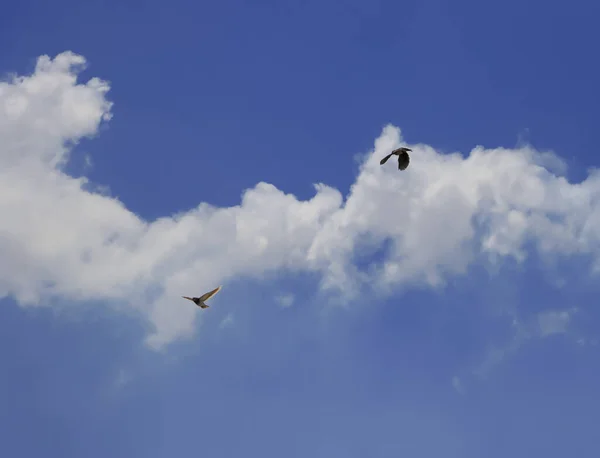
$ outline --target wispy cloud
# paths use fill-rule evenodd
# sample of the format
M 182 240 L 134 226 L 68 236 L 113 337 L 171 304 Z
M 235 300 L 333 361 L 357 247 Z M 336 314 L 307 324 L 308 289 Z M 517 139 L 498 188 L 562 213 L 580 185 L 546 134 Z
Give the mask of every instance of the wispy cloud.
M 276 300 L 279 305 L 283 308 L 288 308 L 292 306 L 294 304 L 295 298 L 293 294 L 287 293 L 289 294 L 283 294 L 276 297 Z
M 234 322 L 234 317 L 233 313 L 229 312 L 221 321 L 218 328 L 223 329 L 228 328 L 233 326 Z
M 128 384 L 132 379 L 132 373 L 124 369 L 120 369 L 118 372 L 114 382 L 115 387 L 118 388 L 122 388 Z
M 540 312 L 537 316 L 540 336 L 544 337 L 555 334 L 561 334 L 566 333 L 573 314 L 577 312 L 576 307 L 569 310 L 551 311 Z
M 495 368 L 516 353 L 522 346 L 535 339 L 542 339 L 557 335 L 567 335 L 572 341 L 582 344 L 588 340 L 570 327 L 573 317 L 579 310 L 574 307 L 558 310 L 548 310 L 537 313 L 530 321 L 523 321 L 515 316 L 512 322 L 512 334 L 508 341 L 500 345 L 493 345 L 489 347 L 483 360 L 476 367 L 469 370 L 466 375 L 453 377 L 452 382 L 455 389 L 463 395 L 465 391 L 465 381 L 471 374 L 478 378 L 487 378 Z
M 155 348 L 192 333 L 198 314 L 193 307 L 172 308 L 172 298 L 196 286 L 197 278 L 203 278 L 207 288 L 238 277 L 260 278 L 267 271 L 306 271 L 320 274 L 322 288 L 346 300 L 356 300 L 366 289 L 387 296 L 402 287 L 441 287 L 452 276 L 465 274 L 472 263 L 497 263 L 509 257 L 522 263 L 533 250 L 545 256 L 588 255 L 596 272 L 600 264 L 600 175 L 594 169 L 582 183 L 572 184 L 556 173 L 562 161 L 551 153 L 539 152 L 528 146 L 512 149 L 476 147 L 469 155 L 441 154 L 427 144 L 409 144 L 414 151 L 410 168 L 400 174 L 393 165 L 379 166 L 379 159 L 392 149 L 404 144 L 399 128 L 386 125 L 373 148 L 362 157 L 359 174 L 345 199 L 340 191 L 324 184 L 316 184 L 313 198 L 303 201 L 262 181 L 244 192 L 239 206 L 221 209 L 204 202 L 184 213 L 145 222 L 117 199 L 91 190 L 86 179 L 70 177 L 63 169 L 73 145 L 83 138 L 96 135 L 101 124 L 110 120 L 113 106 L 107 98 L 110 83 L 96 78 L 80 84 L 76 77 L 87 61 L 81 56 L 66 51 L 53 59 L 41 56 L 33 74 L 0 83 L 0 213 L 0 297 L 12 294 L 21 305 L 48 303 L 54 296 L 73 301 L 104 300 L 126 304 L 141 312 L 155 328 L 146 341 Z M 375 253 L 385 241 L 390 245 L 382 260 L 365 268 L 355 261 L 357 250 L 364 254 Z M 564 319 L 559 315 L 539 318 L 539 332 L 558 332 Z
M 461 380 L 458 376 L 454 376 L 452 379 L 452 385 L 455 390 L 459 393 L 461 394 L 465 394 L 465 392 L 462 381 Z

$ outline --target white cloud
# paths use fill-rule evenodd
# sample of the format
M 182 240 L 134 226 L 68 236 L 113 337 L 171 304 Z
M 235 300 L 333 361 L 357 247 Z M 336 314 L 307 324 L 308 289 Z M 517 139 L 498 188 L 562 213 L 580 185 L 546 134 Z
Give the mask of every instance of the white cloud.
M 555 334 L 563 334 L 567 332 L 573 313 L 575 313 L 577 309 L 573 309 L 569 310 L 553 310 L 540 313 L 537 318 L 538 318 L 539 332 L 542 337 L 549 336 Z
M 576 333 L 569 329 L 574 314 L 578 312 L 578 308 L 572 307 L 571 308 L 547 310 L 537 313 L 532 321 L 523 322 L 514 316 L 512 324 L 514 333 L 510 340 L 503 346 L 494 346 L 489 349 L 483 362 L 471 372 L 476 376 L 484 378 L 497 366 L 503 362 L 509 356 L 514 354 L 524 345 L 529 341 L 533 339 L 541 339 L 555 335 L 563 334 L 568 335 L 576 342 L 581 345 L 582 338 Z
M 84 170 L 87 171 L 93 167 L 93 161 L 90 155 L 89 154 L 85 154 L 84 159 Z
M 223 329 L 228 328 L 234 325 L 234 316 L 230 311 L 221 321 L 218 328 Z
M 276 297 L 276 300 L 280 307 L 284 308 L 288 308 L 292 306 L 295 300 L 295 298 L 293 294 L 282 294 Z
M 542 254 L 590 254 L 597 267 L 600 250 L 600 175 L 594 170 L 584 182 L 573 185 L 544 167 L 562 163 L 559 159 L 526 146 L 517 150 L 476 148 L 466 158 L 458 154 L 443 155 L 424 144 L 410 145 L 414 151 L 410 168 L 400 174 L 391 162 L 382 167 L 378 160 L 392 148 L 403 144 L 399 129 L 388 125 L 362 163 L 358 177 L 345 201 L 340 191 L 319 183 L 314 198 L 303 202 L 265 182 L 245 191 L 240 204 L 231 208 L 216 208 L 204 202 L 185 213 L 145 222 L 117 200 L 89 190 L 86 180 L 70 177 L 62 170 L 72 147 L 83 137 L 96 135 L 101 123 L 110 120 L 112 104 L 106 99 L 109 83 L 95 78 L 84 84 L 77 82 L 77 73 L 85 64 L 84 58 L 68 52 L 54 58 L 41 57 L 33 74 L 0 84 L 0 271 L 0 297 L 12 294 L 21 305 L 47 303 L 52 296 L 73 301 L 104 299 L 145 314 L 156 328 L 147 341 L 155 348 L 193 332 L 197 309 L 177 300 L 185 290 L 208 289 L 239 276 L 260 277 L 266 272 L 285 269 L 321 272 L 324 286 L 348 299 L 364 287 L 372 287 L 384 294 L 404 285 L 441 285 L 449 275 L 463 274 L 476 259 L 496 260 L 508 256 L 521 260 L 527 256 L 525 241 L 532 241 Z M 357 251 L 375 250 L 387 239 L 393 242 L 382 263 L 362 272 L 352 260 Z M 201 277 L 205 286 L 196 284 Z
M 131 373 L 127 370 L 123 369 L 120 369 L 117 374 L 114 381 L 114 386 L 117 388 L 122 388 L 124 387 L 131 382 L 132 378 L 133 378 Z
M 458 376 L 454 376 L 452 379 L 452 385 L 455 390 L 460 394 L 465 394 L 465 390 L 463 386 L 463 384 L 461 380 Z

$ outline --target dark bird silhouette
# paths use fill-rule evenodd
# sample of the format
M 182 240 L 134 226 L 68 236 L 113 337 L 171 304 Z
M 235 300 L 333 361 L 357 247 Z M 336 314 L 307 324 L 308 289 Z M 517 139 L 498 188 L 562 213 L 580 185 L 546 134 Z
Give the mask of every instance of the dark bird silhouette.
M 404 170 L 408 167 L 410 160 L 408 153 L 411 149 L 405 147 L 401 147 L 391 152 L 388 156 L 387 154 L 380 162 L 381 165 L 385 164 L 392 155 L 398 155 L 398 170 Z
M 206 293 L 199 297 L 191 297 L 181 296 L 185 299 L 187 299 L 193 302 L 198 306 L 203 309 L 210 307 L 204 302 L 206 301 L 219 292 L 222 287 L 223 286 L 220 286 L 211 291 Z

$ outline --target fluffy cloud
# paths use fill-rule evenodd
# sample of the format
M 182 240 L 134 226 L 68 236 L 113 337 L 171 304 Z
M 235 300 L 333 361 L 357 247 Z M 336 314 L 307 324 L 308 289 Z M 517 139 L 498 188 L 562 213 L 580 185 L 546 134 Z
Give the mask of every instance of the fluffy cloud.
M 206 289 L 240 276 L 255 277 L 278 270 L 319 272 L 322 276 L 322 287 L 347 300 L 369 287 L 386 294 L 399 287 L 414 285 L 439 286 L 450 276 L 464 273 L 472 262 L 493 262 L 508 257 L 524 261 L 530 241 L 541 254 L 590 255 L 597 269 L 600 250 L 600 175 L 594 170 L 583 183 L 572 184 L 559 174 L 563 163 L 550 153 L 540 153 L 528 147 L 513 150 L 475 148 L 466 158 L 459 154 L 441 154 L 424 144 L 409 145 L 414 151 L 410 168 L 400 174 L 391 162 L 382 167 L 378 160 L 391 149 L 404 144 L 398 127 L 386 126 L 371 151 L 364 156 L 356 182 L 345 200 L 340 191 L 319 183 L 311 200 L 301 201 L 269 184 L 263 182 L 244 192 L 239 206 L 218 209 L 205 202 L 183 214 L 145 222 L 116 199 L 91 191 L 85 179 L 68 176 L 63 169 L 71 150 L 81 138 L 96 135 L 101 123 L 111 120 L 112 103 L 107 100 L 108 82 L 95 78 L 80 84 L 76 75 L 85 65 L 85 58 L 66 51 L 53 59 L 43 55 L 32 74 L 0 83 L 0 254 L 0 297 L 11 295 L 22 305 L 45 304 L 54 297 L 72 301 L 104 300 L 130 307 L 147 317 L 154 327 L 147 343 L 158 348 L 177 338 L 192 333 L 197 310 L 192 307 L 173 307 L 173 299 L 198 288 L 197 279 L 202 278 Z M 361 270 L 355 256 L 377 252 L 384 245 L 388 248 L 381 261 Z

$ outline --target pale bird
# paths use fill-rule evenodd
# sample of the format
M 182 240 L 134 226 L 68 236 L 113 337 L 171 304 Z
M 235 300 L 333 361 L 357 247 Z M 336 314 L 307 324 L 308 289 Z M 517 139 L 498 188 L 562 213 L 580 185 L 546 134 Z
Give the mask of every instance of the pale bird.
M 204 302 L 206 301 L 215 295 L 215 294 L 219 292 L 222 287 L 223 286 L 220 286 L 211 291 L 206 293 L 199 297 L 191 297 L 181 296 L 185 299 L 187 299 L 193 302 L 198 306 L 204 309 L 210 307 Z
M 387 154 L 380 162 L 381 165 L 385 164 L 392 155 L 398 155 L 398 170 L 404 170 L 408 167 L 410 160 L 408 153 L 411 149 L 405 147 L 401 147 L 391 152 L 388 156 Z

